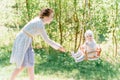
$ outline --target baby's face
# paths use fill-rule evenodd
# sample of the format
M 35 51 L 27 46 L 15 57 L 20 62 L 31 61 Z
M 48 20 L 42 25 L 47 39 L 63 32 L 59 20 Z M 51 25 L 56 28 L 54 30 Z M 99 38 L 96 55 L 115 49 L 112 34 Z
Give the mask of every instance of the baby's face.
M 92 41 L 93 40 L 93 36 L 92 35 L 88 35 L 87 38 L 88 41 Z

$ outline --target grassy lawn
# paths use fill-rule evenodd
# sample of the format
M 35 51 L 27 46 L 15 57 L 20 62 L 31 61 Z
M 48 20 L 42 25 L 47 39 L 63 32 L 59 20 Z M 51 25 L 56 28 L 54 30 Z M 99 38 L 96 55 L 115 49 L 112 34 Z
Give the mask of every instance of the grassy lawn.
M 119 69 L 120 63 L 120 58 L 118 57 L 111 57 L 106 54 L 102 53 L 101 57 L 99 60 L 95 61 L 84 61 L 79 63 L 75 63 L 73 59 L 69 55 L 69 53 L 64 53 L 64 54 L 54 50 L 50 48 L 50 53 L 52 54 L 48 54 L 48 50 L 36 49 L 35 50 L 35 80 L 119 80 L 120 78 L 119 73 L 120 75 L 120 67 Z M 15 67 L 15 65 L 11 65 L 9 62 L 11 52 L 12 48 L 13 37 L 15 36 L 15 32 L 11 31 L 8 32 L 8 29 L 4 27 L 1 27 L 1 31 L 0 34 L 4 34 L 5 35 L 0 35 L 1 36 L 0 38 L 1 42 L 0 49 L 0 80 L 9 80 L 11 74 Z M 16 79 L 17 80 L 29 80 L 27 73 L 27 71 L 26 69 L 18 75 Z M 9 35 L 9 33 L 11 34 L 13 35 Z M 3 29 L 5 30 L 2 30 Z M 5 36 L 7 37 L 4 37 Z
M 120 71 L 119 64 L 115 65 L 112 64 L 108 62 L 101 59 L 100 59 L 96 61 L 84 61 L 79 63 L 75 63 L 73 59 L 71 57 L 67 56 L 64 55 L 64 57 L 58 54 L 57 56 L 61 56 L 63 58 L 58 58 L 58 60 L 51 60 L 53 59 L 46 57 L 48 58 L 44 58 L 44 59 L 37 55 L 35 57 L 35 62 L 36 60 L 35 67 L 35 80 L 119 80 L 120 78 L 119 73 L 120 75 Z M 5 60 L 0 60 L 1 65 L 0 66 L 0 80 L 9 80 L 11 74 L 15 67 L 15 65 L 11 65 L 9 62 L 9 57 L 5 59 L 3 58 Z M 27 73 L 27 70 L 25 69 L 17 76 L 16 80 L 29 80 Z M 53 55 L 52 58 L 54 58 Z M 51 56 L 50 54 L 49 56 Z
M 54 75 L 56 74 L 50 75 L 51 74 L 47 75 L 42 74 L 42 71 L 41 74 L 36 74 L 35 76 L 35 80 L 75 80 L 72 78 L 68 78 L 63 76 L 65 75 L 60 76 L 59 74 L 60 74 L 62 73 L 58 73 L 58 75 Z M 9 80 L 11 74 L 15 67 L 16 66 L 10 65 L 9 66 L 1 67 L 0 68 L 0 80 Z M 26 69 L 24 70 L 17 76 L 16 80 L 29 80 L 27 73 L 27 70 Z
M 49 47 L 41 49 L 42 48 L 35 48 L 34 46 L 35 52 L 35 80 L 120 80 L 120 59 L 119 55 L 116 57 L 113 56 L 113 54 L 111 54 L 113 50 L 111 48 L 112 42 L 109 43 L 105 45 L 102 45 L 102 54 L 99 60 L 93 61 L 84 61 L 79 63 L 75 63 L 75 62 L 71 56 L 69 55 L 70 53 L 68 52 L 64 53 L 64 54 L 59 52 L 59 51 L 54 50 Z M 14 23 L 12 22 L 16 21 L 17 23 L 17 19 L 13 19 L 17 16 L 14 14 L 14 10 L 10 7 L 15 4 L 15 0 L 0 0 L 1 5 L 0 6 L 0 15 L 3 15 L 1 16 L 0 17 L 1 18 L 0 25 L 0 80 L 9 80 L 10 77 L 12 73 L 15 68 L 15 65 L 10 64 L 9 61 L 11 53 L 13 43 L 15 36 L 16 35 L 18 31 L 16 31 L 8 26 L 10 23 L 13 27 L 14 29 Z M 26 69 L 25 69 L 17 76 L 16 80 L 29 80 Z M 8 25 L 6 27 L 2 25 Z M 36 42 L 40 42 L 39 40 Z
M 117 69 L 119 70 L 119 68 L 113 68 L 115 67 L 109 64 L 108 63 L 104 64 L 104 66 L 100 64 L 97 64 L 100 66 L 95 66 L 94 64 L 90 62 L 91 63 L 86 62 L 88 63 L 83 62 L 82 64 L 80 63 L 77 64 L 76 67 L 71 65 L 69 67 L 67 66 L 60 67 L 59 65 L 50 66 L 46 66 L 48 65 L 48 63 L 40 64 L 35 66 L 35 80 L 118 80 L 120 79 L 119 75 L 120 71 L 114 70 Z M 11 74 L 15 67 L 15 65 L 6 65 L 4 66 L 0 65 L 0 80 L 9 80 Z M 16 80 L 29 80 L 27 73 L 27 70 L 26 69 L 20 73 L 17 77 Z

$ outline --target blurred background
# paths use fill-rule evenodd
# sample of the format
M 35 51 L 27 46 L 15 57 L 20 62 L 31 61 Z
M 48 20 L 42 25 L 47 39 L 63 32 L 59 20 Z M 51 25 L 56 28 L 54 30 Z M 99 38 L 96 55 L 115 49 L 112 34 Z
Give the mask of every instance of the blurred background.
M 0 0 L 0 80 L 9 80 L 11 74 L 15 67 L 15 65 L 11 65 L 9 62 L 10 57 L 14 40 L 17 33 L 23 28 L 25 24 L 38 15 L 41 9 L 44 8 L 48 7 L 53 9 L 54 11 L 54 20 L 48 25 L 46 27 L 47 32 L 50 38 L 64 46 L 64 47 L 67 51 L 64 53 L 55 50 L 45 43 L 40 36 L 38 36 L 34 38 L 33 47 L 35 51 L 35 80 L 120 80 L 120 25 L 120 0 Z M 88 29 L 92 30 L 94 34 L 95 39 L 102 49 L 102 52 L 99 60 L 93 61 L 84 61 L 76 64 L 74 60 L 70 55 L 71 50 L 76 52 L 80 45 L 82 45 L 84 41 L 84 34 L 87 29 L 88 31 Z M 27 70 L 25 69 L 24 71 L 20 73 L 16 79 L 17 80 L 28 80 Z

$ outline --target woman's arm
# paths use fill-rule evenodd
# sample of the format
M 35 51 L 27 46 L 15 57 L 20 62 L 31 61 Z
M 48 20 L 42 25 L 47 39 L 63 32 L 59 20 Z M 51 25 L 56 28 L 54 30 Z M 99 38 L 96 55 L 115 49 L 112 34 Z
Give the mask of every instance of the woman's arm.
M 44 41 L 50 45 L 52 47 L 57 50 L 59 50 L 63 52 L 65 52 L 65 49 L 59 44 L 49 38 L 44 27 L 43 26 L 40 30 L 40 34 Z

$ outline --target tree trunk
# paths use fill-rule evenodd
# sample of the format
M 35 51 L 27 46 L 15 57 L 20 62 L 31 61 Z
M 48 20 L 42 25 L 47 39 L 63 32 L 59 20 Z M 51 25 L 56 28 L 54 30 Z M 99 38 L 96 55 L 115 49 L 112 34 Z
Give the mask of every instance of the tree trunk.
M 60 43 L 61 45 L 63 41 L 62 38 L 62 34 L 63 36 L 62 32 L 61 19 L 62 15 L 61 17 L 61 0 L 59 0 L 59 25 L 60 37 Z
M 28 20 L 30 20 L 30 8 L 29 10 L 30 7 L 29 0 L 26 0 L 26 6 L 27 12 Z
M 76 25 L 75 26 L 75 40 L 74 51 L 78 50 L 77 49 L 77 42 L 78 38 L 79 26 L 79 21 L 77 13 L 77 8 L 76 4 L 77 6 L 77 2 L 78 1 L 74 0 L 74 6 L 75 10 L 74 15 L 74 20 Z

